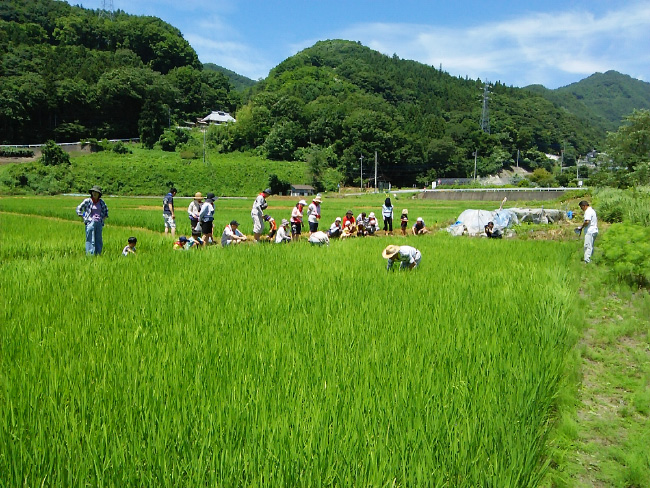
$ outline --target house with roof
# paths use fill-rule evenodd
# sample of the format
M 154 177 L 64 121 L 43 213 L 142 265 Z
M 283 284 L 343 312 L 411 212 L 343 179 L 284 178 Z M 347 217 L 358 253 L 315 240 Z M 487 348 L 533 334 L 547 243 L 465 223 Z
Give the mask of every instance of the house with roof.
M 308 185 L 304 185 L 292 184 L 290 188 L 290 196 L 306 196 L 313 195 L 315 190 L 313 186 Z
M 209 115 L 199 120 L 200 123 L 209 124 L 214 124 L 219 125 L 227 123 L 236 122 L 236 119 L 226 112 L 220 111 L 212 111 Z

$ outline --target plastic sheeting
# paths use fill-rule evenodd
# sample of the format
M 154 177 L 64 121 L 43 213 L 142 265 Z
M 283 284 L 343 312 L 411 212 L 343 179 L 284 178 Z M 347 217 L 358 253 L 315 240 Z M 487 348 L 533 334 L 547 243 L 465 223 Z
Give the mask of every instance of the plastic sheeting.
M 455 223 L 448 227 L 447 231 L 454 236 L 466 234 L 473 236 L 484 234 L 484 227 L 492 220 L 495 228 L 503 232 L 504 229 L 517 225 L 521 222 L 542 223 L 552 223 L 566 218 L 565 212 L 558 210 L 540 208 L 536 209 L 512 208 L 492 211 L 484 210 L 468 209 L 462 212 Z

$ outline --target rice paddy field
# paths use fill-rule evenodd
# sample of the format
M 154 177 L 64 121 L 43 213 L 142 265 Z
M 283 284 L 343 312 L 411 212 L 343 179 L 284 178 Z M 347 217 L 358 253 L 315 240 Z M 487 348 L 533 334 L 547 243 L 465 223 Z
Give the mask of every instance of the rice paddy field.
M 334 241 L 327 247 L 312 247 L 305 241 L 288 245 L 248 244 L 224 249 L 218 246 L 190 252 L 172 251 L 171 239 L 162 235 L 161 199 L 106 199 L 110 215 L 104 233 L 104 255 L 92 258 L 84 256 L 84 229 L 74 210 L 83 197 L 0 198 L 0 460 L 0 486 L 536 486 L 543 482 L 549 463 L 549 433 L 553 426 L 555 402 L 565 374 L 567 353 L 573 345 L 579 248 L 574 242 L 453 238 L 439 231 L 422 237 L 383 236 Z M 412 220 L 421 215 L 429 225 L 440 226 L 454 220 L 467 204 L 404 199 L 394 199 L 396 213 L 407 206 Z M 423 252 L 421 266 L 411 272 L 388 272 L 380 251 L 388 244 L 410 244 Z M 327 226 L 347 209 L 381 212 L 382 198 L 324 199 L 322 222 Z M 250 200 L 218 200 L 215 227 L 219 229 L 234 217 L 250 235 Z M 268 210 L 278 221 L 287 217 L 295 200 L 270 197 Z M 120 253 L 130 235 L 138 237 L 137 256 L 122 257 Z M 189 201 L 176 200 L 180 232 L 190 230 L 184 212 Z

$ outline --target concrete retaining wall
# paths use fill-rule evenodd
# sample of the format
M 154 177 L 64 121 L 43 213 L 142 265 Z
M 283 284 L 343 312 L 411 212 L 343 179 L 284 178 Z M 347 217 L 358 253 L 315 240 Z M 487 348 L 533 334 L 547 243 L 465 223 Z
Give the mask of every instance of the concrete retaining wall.
M 506 196 L 509 201 L 524 200 L 552 200 L 562 196 L 566 193 L 567 189 L 539 189 L 535 190 L 531 189 L 522 190 L 516 189 L 507 189 L 499 190 L 491 189 L 443 190 L 426 190 L 421 193 L 421 198 L 428 199 L 442 200 L 477 201 L 501 201 Z

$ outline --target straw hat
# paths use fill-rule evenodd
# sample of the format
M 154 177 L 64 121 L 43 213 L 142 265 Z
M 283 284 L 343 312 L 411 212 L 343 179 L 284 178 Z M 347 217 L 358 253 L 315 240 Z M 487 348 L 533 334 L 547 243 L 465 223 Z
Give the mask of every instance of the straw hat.
M 322 202 L 321 198 L 318 194 L 314 199 L 313 197 L 313 202 L 320 203 Z
M 395 245 L 389 245 L 383 250 L 382 254 L 383 258 L 388 259 L 392 259 L 398 252 L 399 254 L 400 246 L 396 245 Z
M 404 214 L 408 215 L 408 209 L 403 209 L 402 212 L 402 214 Z
M 201 192 L 197 192 L 196 194 L 195 192 L 194 198 L 197 200 L 202 200 L 203 198 L 202 194 Z
M 370 218 L 375 218 L 375 214 L 374 212 L 370 212 L 369 217 Z

